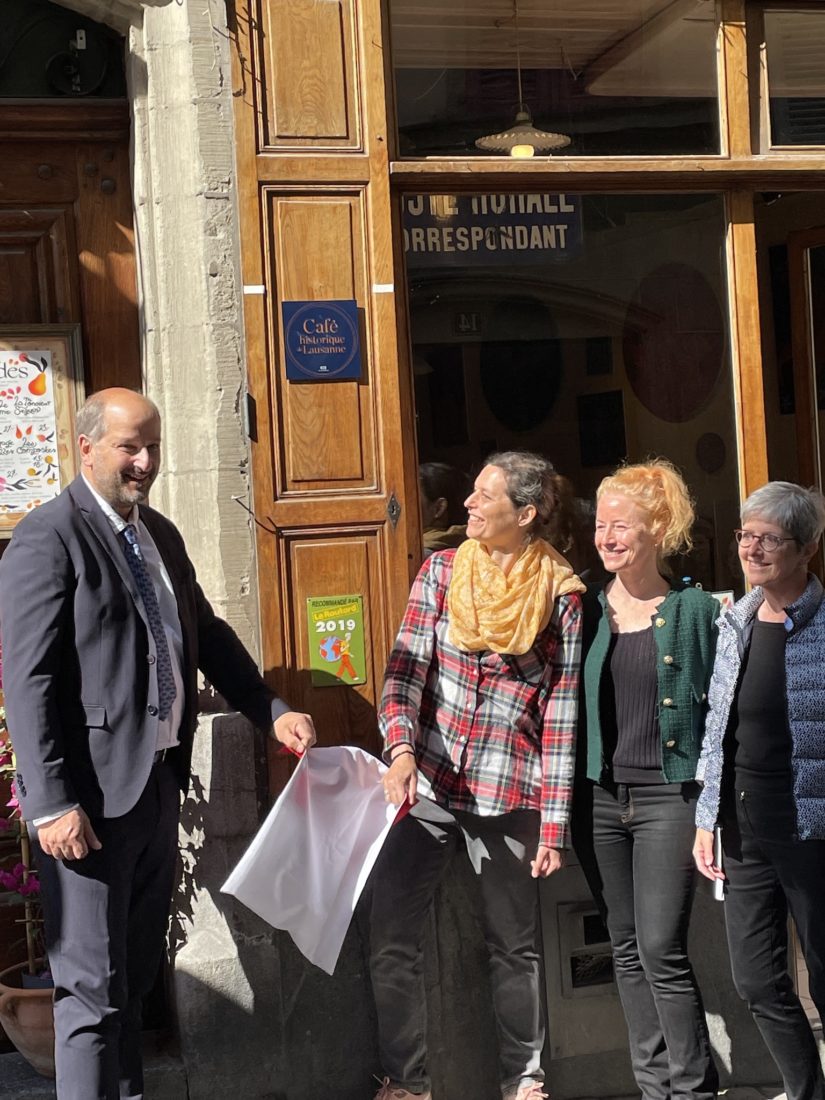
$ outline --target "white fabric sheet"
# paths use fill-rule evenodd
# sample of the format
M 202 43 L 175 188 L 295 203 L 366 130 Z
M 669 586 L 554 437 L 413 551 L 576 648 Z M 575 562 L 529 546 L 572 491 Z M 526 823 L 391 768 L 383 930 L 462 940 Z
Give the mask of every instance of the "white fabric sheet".
M 381 779 L 387 768 L 382 762 L 356 747 L 313 748 L 306 753 L 246 852 L 221 889 L 234 896 L 275 928 L 286 930 L 306 958 L 332 975 L 356 904 L 390 828 L 400 811 L 386 803 Z

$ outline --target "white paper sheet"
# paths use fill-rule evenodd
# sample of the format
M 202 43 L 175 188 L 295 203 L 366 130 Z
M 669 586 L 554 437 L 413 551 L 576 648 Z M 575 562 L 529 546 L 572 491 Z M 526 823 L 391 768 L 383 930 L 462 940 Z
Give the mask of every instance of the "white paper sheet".
M 400 810 L 386 803 L 381 779 L 387 768 L 381 761 L 355 747 L 313 748 L 307 752 L 246 852 L 221 889 L 234 896 L 275 928 L 286 930 L 307 959 L 332 975 L 356 904 L 388 832 Z

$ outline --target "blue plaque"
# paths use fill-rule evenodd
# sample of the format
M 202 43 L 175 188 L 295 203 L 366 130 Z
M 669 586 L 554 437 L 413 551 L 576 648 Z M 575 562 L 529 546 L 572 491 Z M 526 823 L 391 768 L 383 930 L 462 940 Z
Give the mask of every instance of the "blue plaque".
M 287 378 L 292 381 L 319 381 L 360 379 L 361 365 L 357 303 L 353 300 L 331 300 L 327 301 L 295 301 L 282 303 L 283 328 Z

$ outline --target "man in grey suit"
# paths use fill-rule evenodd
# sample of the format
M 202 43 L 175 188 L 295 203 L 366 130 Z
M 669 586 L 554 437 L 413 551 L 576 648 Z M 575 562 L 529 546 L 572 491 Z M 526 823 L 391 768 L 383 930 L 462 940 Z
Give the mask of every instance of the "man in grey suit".
M 231 627 L 215 615 L 200 588 L 180 534 L 168 520 L 144 503 L 160 464 L 161 421 L 155 404 L 131 390 L 109 389 L 90 397 L 76 417 L 82 472 L 58 497 L 35 510 L 20 523 L 0 564 L 0 607 L 6 712 L 17 759 L 16 785 L 25 818 L 35 826 L 50 964 L 55 982 L 57 1092 L 60 1100 L 138 1100 L 144 1096 L 140 1031 L 142 999 L 154 982 L 163 949 L 175 871 L 180 791 L 187 791 L 197 708 L 197 669 L 246 717 L 294 751 L 304 752 L 316 739 L 310 716 L 291 711 L 268 688 Z

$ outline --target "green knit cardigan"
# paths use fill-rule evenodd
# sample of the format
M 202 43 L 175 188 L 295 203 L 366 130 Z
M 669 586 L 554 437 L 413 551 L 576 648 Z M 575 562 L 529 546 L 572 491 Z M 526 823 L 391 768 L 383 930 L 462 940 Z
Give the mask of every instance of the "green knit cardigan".
M 705 592 L 694 587 L 674 586 L 651 617 L 657 654 L 658 701 L 657 714 L 661 735 L 662 774 L 666 783 L 694 780 L 702 740 L 707 702 L 707 693 L 713 667 L 717 633 L 715 622 L 720 612 L 718 601 Z M 604 590 L 598 592 L 601 612 L 595 636 L 584 661 L 583 673 L 587 736 L 587 777 L 597 782 L 609 777 L 610 762 L 604 759 L 600 709 L 600 687 L 610 643 L 610 631 Z

